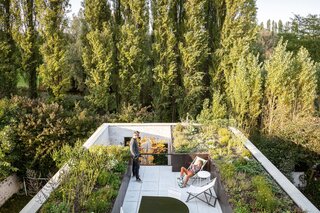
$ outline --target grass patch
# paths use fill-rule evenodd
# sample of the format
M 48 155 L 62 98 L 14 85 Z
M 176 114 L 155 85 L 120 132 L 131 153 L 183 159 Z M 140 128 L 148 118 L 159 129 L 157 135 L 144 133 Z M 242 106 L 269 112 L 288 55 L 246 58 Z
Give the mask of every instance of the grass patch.
M 22 209 L 32 198 L 31 196 L 21 195 L 15 194 L 1 207 L 0 208 L 0 213 L 17 213 L 21 211 Z

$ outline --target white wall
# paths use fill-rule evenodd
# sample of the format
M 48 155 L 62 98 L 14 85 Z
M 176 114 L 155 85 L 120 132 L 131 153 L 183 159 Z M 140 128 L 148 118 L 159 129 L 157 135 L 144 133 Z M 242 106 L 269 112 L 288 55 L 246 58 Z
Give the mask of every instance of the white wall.
M 19 180 L 17 176 L 15 174 L 8 177 L 3 181 L 0 184 L 0 206 L 2 206 L 12 195 L 16 193 L 22 188 L 22 184 Z
M 124 139 L 126 137 L 132 137 L 134 131 L 139 131 L 141 137 L 153 137 L 157 140 L 164 140 L 166 144 L 167 143 L 171 143 L 171 127 L 172 123 L 164 124 L 166 123 L 160 124 L 156 123 L 136 124 L 123 124 L 120 123 L 116 124 L 109 124 L 108 133 L 109 138 L 108 143 L 114 145 L 123 145 Z

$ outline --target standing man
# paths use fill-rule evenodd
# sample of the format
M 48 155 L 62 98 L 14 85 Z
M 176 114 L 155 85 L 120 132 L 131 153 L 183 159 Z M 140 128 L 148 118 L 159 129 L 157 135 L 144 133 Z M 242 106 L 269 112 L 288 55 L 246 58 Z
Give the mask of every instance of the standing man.
M 135 131 L 131 140 L 130 141 L 130 148 L 131 156 L 133 160 L 132 170 L 133 174 L 133 176 L 135 176 L 137 181 L 140 182 L 141 182 L 141 180 L 139 174 L 139 170 L 140 166 L 139 159 L 140 154 L 139 151 L 138 142 L 137 140 L 139 137 L 140 132 L 139 131 Z

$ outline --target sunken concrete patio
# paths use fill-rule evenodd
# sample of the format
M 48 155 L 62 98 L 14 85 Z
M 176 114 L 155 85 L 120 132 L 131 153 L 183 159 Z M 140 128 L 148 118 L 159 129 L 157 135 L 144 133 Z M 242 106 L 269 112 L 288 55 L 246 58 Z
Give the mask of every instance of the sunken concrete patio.
M 184 188 L 180 188 L 177 183 L 177 177 L 179 177 L 179 172 L 172 172 L 172 166 L 141 166 L 140 171 L 140 175 L 143 182 L 137 182 L 134 177 L 131 178 L 129 184 L 125 197 L 123 205 L 123 209 L 124 213 L 133 213 L 138 212 L 142 196 L 166 196 L 173 197 L 182 201 L 188 206 L 190 213 L 201 213 L 205 212 L 212 213 L 218 213 L 222 212 L 220 207 L 219 200 L 217 200 L 215 207 L 210 206 L 207 204 L 197 199 L 193 199 L 188 202 L 185 202 L 188 196 L 187 191 L 188 187 Z

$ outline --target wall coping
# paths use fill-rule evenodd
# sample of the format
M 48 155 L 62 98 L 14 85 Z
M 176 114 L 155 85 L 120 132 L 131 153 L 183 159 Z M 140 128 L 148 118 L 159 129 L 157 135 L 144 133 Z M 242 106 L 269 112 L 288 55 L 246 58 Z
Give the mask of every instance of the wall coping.
M 0 182 L 0 209 L 2 205 L 11 198 L 11 196 L 18 192 L 22 187 L 22 183 L 21 182 L 16 174 L 12 174 Z
M 256 159 L 265 169 L 273 178 L 278 184 L 288 195 L 304 212 L 316 213 L 320 213 L 319 209 L 316 208 L 298 189 L 278 170 L 276 166 L 275 166 L 268 160 L 266 156 L 261 153 L 257 147 L 253 145 L 253 144 L 249 139 L 245 137 L 243 133 L 237 129 L 233 127 L 229 127 L 229 128 L 236 136 L 245 140 L 244 143 L 245 147 L 249 150 Z

